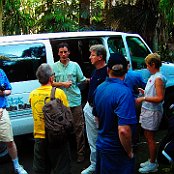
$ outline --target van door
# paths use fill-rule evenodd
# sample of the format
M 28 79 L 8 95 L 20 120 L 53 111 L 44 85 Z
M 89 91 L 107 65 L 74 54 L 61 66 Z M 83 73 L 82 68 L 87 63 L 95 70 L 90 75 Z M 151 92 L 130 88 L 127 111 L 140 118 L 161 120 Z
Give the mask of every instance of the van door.
M 150 76 L 150 72 L 148 71 L 146 67 L 145 60 L 144 60 L 147 55 L 151 53 L 150 51 L 140 38 L 132 36 L 127 36 L 126 38 L 126 42 L 128 47 L 127 47 L 129 51 L 130 57 L 130 62 L 132 69 L 141 73 L 145 81 L 146 82 L 147 82 Z
M 89 49 L 91 45 L 98 44 L 102 44 L 103 42 L 103 38 L 97 37 L 85 37 L 79 38 L 75 37 L 77 38 L 69 38 L 61 40 L 59 39 L 51 39 L 50 42 L 51 44 L 55 62 L 59 60 L 58 51 L 57 47 L 61 42 L 65 42 L 68 43 L 70 50 L 70 60 L 77 62 L 80 66 L 82 70 L 85 77 L 90 78 L 91 76 L 92 70 L 93 72 L 94 67 L 91 63 L 90 58 L 89 60 L 90 53 Z M 82 98 L 82 107 L 86 102 L 88 91 L 88 86 L 80 85 L 79 86 L 81 90 Z
M 147 81 L 150 75 L 149 71 L 146 68 L 145 62 L 144 60 L 147 55 L 151 53 L 150 49 L 149 49 L 139 37 L 131 36 L 126 36 L 125 38 L 120 35 L 117 36 L 108 38 L 108 46 L 110 54 L 117 52 L 123 55 L 129 60 L 130 64 L 130 68 L 141 73 L 145 81 Z

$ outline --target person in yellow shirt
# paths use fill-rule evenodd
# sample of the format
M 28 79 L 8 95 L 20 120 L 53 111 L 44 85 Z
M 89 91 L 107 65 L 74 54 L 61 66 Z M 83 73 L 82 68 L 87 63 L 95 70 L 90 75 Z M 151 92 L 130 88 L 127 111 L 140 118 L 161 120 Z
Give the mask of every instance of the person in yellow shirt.
M 71 158 L 70 157 L 69 144 L 67 139 L 63 140 L 65 141 L 59 143 L 61 144 L 53 148 L 52 147 L 50 148 L 48 141 L 45 135 L 45 126 L 44 115 L 42 109 L 44 105 L 44 100 L 46 97 L 50 97 L 50 95 L 52 87 L 51 85 L 54 79 L 54 74 L 51 68 L 48 64 L 44 63 L 38 67 L 36 74 L 36 76 L 39 81 L 41 85 L 41 86 L 31 92 L 29 98 L 32 110 L 34 122 L 34 139 L 35 137 L 34 152 L 33 169 L 35 173 L 36 174 L 41 174 L 39 173 L 49 174 L 52 172 L 55 174 L 59 173 L 60 174 L 66 173 L 67 174 L 71 174 L 70 167 Z M 59 98 L 63 103 L 64 105 L 68 107 L 69 106 L 67 98 L 63 90 L 57 88 L 55 92 L 55 98 Z

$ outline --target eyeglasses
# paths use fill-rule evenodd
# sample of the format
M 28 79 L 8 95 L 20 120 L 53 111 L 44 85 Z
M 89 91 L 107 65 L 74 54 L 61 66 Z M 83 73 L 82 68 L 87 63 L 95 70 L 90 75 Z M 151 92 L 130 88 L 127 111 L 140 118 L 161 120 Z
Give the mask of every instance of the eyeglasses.
M 89 59 L 91 57 L 96 57 L 98 55 L 90 55 Z
M 55 73 L 52 73 L 51 76 L 55 76 Z
M 65 54 L 69 51 L 61 51 L 58 53 L 62 54 L 65 53 Z

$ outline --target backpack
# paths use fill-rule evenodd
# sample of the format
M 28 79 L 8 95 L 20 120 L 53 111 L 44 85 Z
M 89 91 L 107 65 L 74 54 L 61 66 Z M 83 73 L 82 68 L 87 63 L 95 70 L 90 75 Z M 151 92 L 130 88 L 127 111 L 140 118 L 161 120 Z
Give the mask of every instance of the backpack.
M 69 134 L 72 130 L 73 126 L 73 119 L 72 114 L 70 108 L 69 108 L 64 105 L 63 104 L 61 100 L 57 98 L 55 98 L 55 95 L 56 87 L 52 87 L 50 97 L 46 97 L 44 101 L 44 105 L 42 109 L 44 114 L 45 122 L 45 127 L 46 139 L 47 139 L 50 146 L 56 146 L 63 143 L 67 138 L 68 132 Z M 46 101 L 49 99 L 50 99 L 48 102 Z

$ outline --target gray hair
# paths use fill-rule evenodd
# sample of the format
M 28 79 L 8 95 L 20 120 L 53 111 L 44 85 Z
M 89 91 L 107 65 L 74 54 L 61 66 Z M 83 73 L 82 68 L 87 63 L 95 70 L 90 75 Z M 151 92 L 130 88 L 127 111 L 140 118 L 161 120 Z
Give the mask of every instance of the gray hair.
M 49 78 L 53 75 L 53 71 L 50 65 L 49 65 L 45 63 L 44 63 L 40 65 L 37 70 L 36 75 L 37 78 L 42 85 L 44 85 L 48 83 L 49 82 Z
M 95 44 L 97 45 L 93 45 L 91 46 L 89 51 L 91 51 L 89 52 L 95 51 L 97 56 L 103 55 L 102 56 L 103 60 L 106 61 L 106 53 L 107 55 L 105 47 L 101 44 Z

